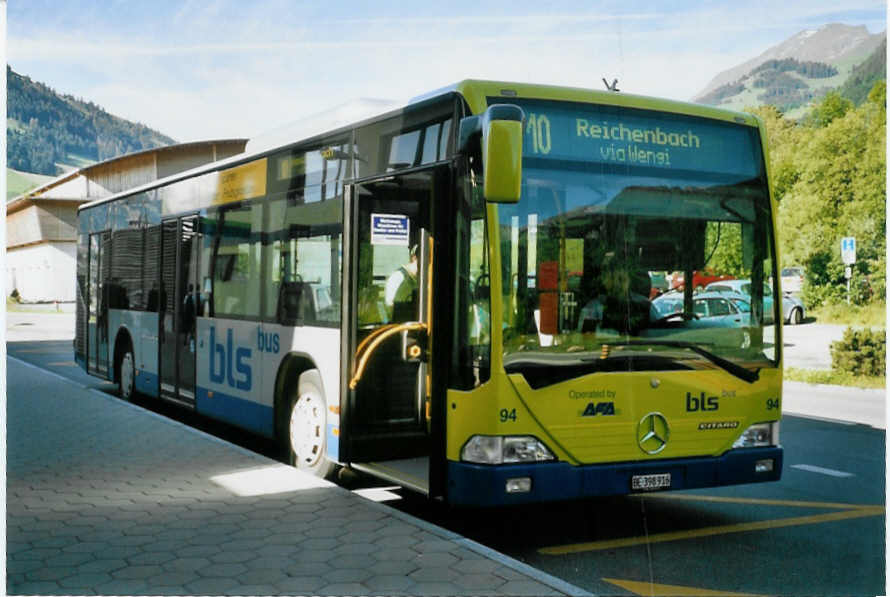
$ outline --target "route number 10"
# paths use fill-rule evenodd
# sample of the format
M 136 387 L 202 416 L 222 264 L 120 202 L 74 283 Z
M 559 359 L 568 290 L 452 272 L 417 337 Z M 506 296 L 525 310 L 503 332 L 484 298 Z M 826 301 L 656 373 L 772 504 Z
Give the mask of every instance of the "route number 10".
M 531 137 L 533 153 L 538 154 L 549 154 L 551 147 L 551 129 L 549 120 L 546 115 L 542 114 L 529 113 L 526 126 L 526 133 Z

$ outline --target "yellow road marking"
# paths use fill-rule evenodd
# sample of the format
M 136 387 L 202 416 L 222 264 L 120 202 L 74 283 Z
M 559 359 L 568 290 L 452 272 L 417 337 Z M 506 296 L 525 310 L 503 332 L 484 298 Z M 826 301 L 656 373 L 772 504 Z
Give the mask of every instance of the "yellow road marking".
M 874 505 L 862 504 L 818 502 L 748 498 L 741 498 L 684 494 L 676 494 L 662 493 L 660 494 L 639 495 L 633 496 L 645 499 L 661 499 L 683 501 L 699 501 L 719 503 L 733 503 L 753 505 L 768 505 L 794 507 L 840 509 L 874 508 Z
M 721 591 L 681 586 L 615 579 L 603 578 L 602 580 L 618 586 L 638 595 L 643 596 L 658 596 L 671 597 L 688 596 L 715 597 L 719 596 L 738 597 L 757 597 L 751 594 Z
M 66 362 L 55 362 L 49 363 L 46 365 L 51 366 L 59 366 L 72 367 L 76 366 L 76 364 L 72 362 L 68 361 L 64 361 Z
M 644 544 L 649 544 L 697 538 L 726 534 L 764 530 L 786 527 L 829 522 L 873 516 L 884 516 L 885 506 L 863 505 L 850 509 L 824 514 L 715 526 L 689 530 L 662 533 L 646 536 L 589 542 L 542 548 L 538 552 L 547 555 L 561 555 L 626 547 Z M 837 507 L 835 503 L 825 507 Z

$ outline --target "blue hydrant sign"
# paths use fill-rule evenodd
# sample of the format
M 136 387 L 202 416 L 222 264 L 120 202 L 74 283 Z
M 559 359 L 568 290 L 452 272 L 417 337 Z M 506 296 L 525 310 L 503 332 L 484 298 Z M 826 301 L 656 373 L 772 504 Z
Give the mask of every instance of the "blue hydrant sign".
M 842 260 L 845 265 L 853 265 L 856 261 L 856 243 L 854 237 L 845 237 L 841 239 L 841 252 Z
M 410 234 L 410 221 L 408 215 L 390 214 L 377 214 L 371 213 L 371 245 L 380 245 L 408 246 Z

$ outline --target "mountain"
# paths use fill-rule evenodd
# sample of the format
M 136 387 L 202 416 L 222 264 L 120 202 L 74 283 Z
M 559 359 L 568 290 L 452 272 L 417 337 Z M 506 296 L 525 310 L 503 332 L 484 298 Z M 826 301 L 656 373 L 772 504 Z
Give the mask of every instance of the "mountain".
M 871 35 L 864 26 L 852 26 L 840 24 L 829 24 L 815 30 L 802 31 L 781 43 L 768 49 L 757 57 L 718 74 L 694 97 L 693 101 L 735 109 L 767 103 L 777 105 L 786 111 L 805 106 L 812 100 L 844 84 L 851 75 L 855 67 L 861 64 L 877 52 L 886 55 L 886 32 Z
M 114 116 L 93 103 L 59 94 L 43 83 L 32 81 L 29 77 L 20 75 L 7 66 L 7 166 L 21 171 L 53 176 L 66 169 L 79 167 L 128 153 L 173 144 L 174 140 L 142 124 L 136 123 Z
M 886 37 L 877 49 L 863 62 L 855 67 L 848 78 L 839 90 L 841 95 L 851 100 L 857 105 L 861 104 L 867 97 L 877 80 L 886 80 L 887 62 L 887 42 Z

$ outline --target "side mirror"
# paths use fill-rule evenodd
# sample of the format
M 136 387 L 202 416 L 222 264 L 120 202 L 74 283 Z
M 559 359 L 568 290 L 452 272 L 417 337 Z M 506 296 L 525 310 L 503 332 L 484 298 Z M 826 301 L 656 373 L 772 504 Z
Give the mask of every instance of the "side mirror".
M 498 203 L 517 203 L 520 197 L 522 168 L 522 122 L 525 115 L 519 106 L 508 104 L 496 104 L 490 106 L 482 115 L 466 117 L 460 122 L 458 150 L 462 152 L 466 151 L 472 139 L 481 134 L 481 147 L 483 174 L 483 194 L 487 201 Z

